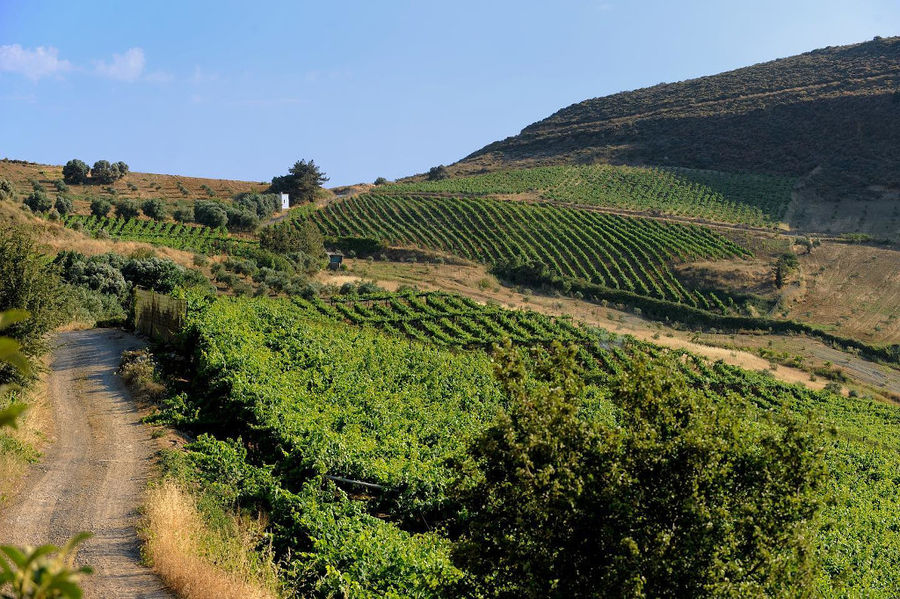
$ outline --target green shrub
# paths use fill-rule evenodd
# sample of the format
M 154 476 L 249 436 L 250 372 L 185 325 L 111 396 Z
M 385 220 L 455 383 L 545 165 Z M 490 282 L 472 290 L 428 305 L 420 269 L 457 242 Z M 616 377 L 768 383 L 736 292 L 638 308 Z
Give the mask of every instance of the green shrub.
M 12 184 L 9 180 L 5 179 L 0 179 L 0 200 L 4 200 L 11 199 L 14 193 L 14 188 Z
M 66 163 L 62 170 L 64 183 L 73 184 L 82 184 L 87 182 L 90 169 L 86 163 L 77 159 L 72 159 Z
M 136 200 L 126 198 L 120 200 L 115 203 L 115 213 L 117 217 L 124 219 L 130 219 L 135 218 L 140 214 L 140 210 Z
M 108 216 L 110 210 L 112 206 L 110 202 L 104 198 L 93 198 L 90 204 L 90 211 L 93 216 L 100 218 Z
M 194 207 L 194 218 L 197 223 L 214 228 L 218 228 L 225 227 L 228 223 L 228 213 L 224 205 L 218 202 L 208 201 L 197 201 Z
M 141 209 L 144 215 L 155 220 L 165 220 L 167 216 L 167 209 L 165 204 L 162 199 L 156 198 L 145 200 L 141 205 Z
M 25 198 L 24 203 L 34 212 L 48 212 L 53 206 L 53 201 L 42 191 L 34 191 Z
M 177 206 L 173 212 L 173 217 L 175 220 L 183 223 L 188 222 L 193 222 L 195 217 L 194 208 L 193 206 Z
M 59 215 L 63 215 L 70 214 L 73 210 L 73 203 L 71 199 L 66 196 L 58 195 L 54 206 Z

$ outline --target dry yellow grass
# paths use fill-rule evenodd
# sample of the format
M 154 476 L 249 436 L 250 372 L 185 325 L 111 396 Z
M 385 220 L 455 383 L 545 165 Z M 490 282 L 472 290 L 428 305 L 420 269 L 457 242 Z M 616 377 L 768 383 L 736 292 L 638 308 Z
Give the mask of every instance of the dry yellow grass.
M 249 522 L 236 518 L 235 529 L 244 532 L 231 539 L 215 539 L 215 557 L 209 556 L 212 533 L 204 522 L 193 497 L 171 480 L 165 480 L 149 490 L 145 505 L 145 549 L 154 569 L 166 584 L 182 599 L 265 599 L 278 597 L 271 589 L 276 579 L 273 570 L 261 573 L 249 558 L 254 548 L 254 537 L 263 523 L 257 521 Z
M 48 402 L 46 377 L 41 377 L 37 383 L 27 391 L 28 408 L 18 421 L 18 428 L 13 430 L 4 429 L 3 435 L 8 437 L 15 443 L 27 448 L 31 451 L 37 452 L 41 450 L 53 432 L 53 414 Z M 21 452 L 0 450 L 0 504 L 15 495 L 21 484 L 28 466 L 28 460 Z

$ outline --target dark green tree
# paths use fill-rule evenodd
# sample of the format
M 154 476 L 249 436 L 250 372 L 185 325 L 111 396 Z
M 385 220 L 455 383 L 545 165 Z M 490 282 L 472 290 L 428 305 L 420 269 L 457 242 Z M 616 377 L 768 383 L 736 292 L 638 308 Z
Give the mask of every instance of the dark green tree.
M 822 437 L 794 417 L 761 424 L 752 422 L 740 409 L 689 388 L 677 365 L 664 359 L 637 363 L 614 385 L 611 397 L 618 411 L 616 426 L 588 423 L 579 414 L 581 389 L 575 365 L 575 350 L 555 347 L 548 357 L 536 357 L 537 382 L 530 382 L 523 360 L 509 347 L 498 354 L 498 374 L 509 397 L 510 409 L 472 446 L 471 459 L 458 488 L 464 532 L 454 552 L 457 563 L 469 572 L 469 583 L 484 597 L 730 597 L 809 596 L 817 567 L 812 544 L 825 474 Z
M 103 184 L 113 184 L 118 177 L 118 169 L 112 164 L 105 160 L 97 160 L 91 169 L 91 177 L 95 182 Z
M 300 160 L 291 167 L 287 175 L 273 177 L 269 191 L 276 193 L 289 193 L 291 206 L 314 201 L 316 192 L 329 180 L 312 159 L 308 162 Z
M 215 228 L 225 227 L 228 222 L 228 215 L 225 206 L 218 202 L 210 201 L 198 201 L 194 205 L 194 217 L 197 223 L 210 227 Z
M 438 165 L 430 169 L 426 176 L 427 180 L 432 181 L 436 181 L 446 179 L 450 177 L 449 173 L 444 165 Z
M 153 198 L 142 201 L 141 210 L 144 215 L 155 220 L 165 220 L 167 216 L 167 210 L 166 205 L 161 198 Z
M 117 178 L 123 178 L 128 174 L 129 170 L 129 166 L 125 162 L 121 161 L 117 161 L 112 165 L 115 169 L 117 174 Z
M 62 170 L 64 183 L 73 184 L 82 184 L 87 182 L 90 169 L 86 163 L 77 159 L 72 159 L 65 164 Z
M 311 220 L 300 220 L 266 227 L 260 231 L 260 246 L 264 249 L 277 253 L 284 254 L 299 252 L 316 259 L 325 258 L 324 240 L 317 226 Z
M 127 219 L 136 218 L 140 213 L 140 209 L 136 200 L 127 198 L 123 198 L 115 203 L 115 212 L 117 217 Z
M 195 217 L 194 212 L 193 206 L 177 206 L 173 212 L 173 218 L 178 221 L 184 223 L 189 222 L 193 222 Z
M 108 200 L 104 198 L 95 198 L 91 200 L 90 207 L 91 214 L 99 218 L 107 216 L 112 206 Z
M 53 206 L 53 202 L 44 191 L 34 191 L 25 198 L 24 203 L 34 212 L 48 212 Z
M 63 195 L 58 195 L 55 202 L 54 206 L 56 210 L 59 214 L 63 216 L 72 212 L 73 210 L 73 204 L 72 200 L 68 197 Z

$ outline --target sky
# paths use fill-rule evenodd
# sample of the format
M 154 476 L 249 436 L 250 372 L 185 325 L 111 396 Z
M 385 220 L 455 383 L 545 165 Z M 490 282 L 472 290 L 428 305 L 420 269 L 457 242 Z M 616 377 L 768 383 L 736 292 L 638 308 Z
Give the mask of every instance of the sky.
M 0 156 L 59 165 L 76 156 L 90 164 L 99 159 L 124 160 L 135 171 L 260 181 L 282 174 L 298 159 L 313 159 L 331 179 L 329 186 L 405 176 L 454 162 L 491 142 L 506 137 L 572 103 L 621 91 L 712 74 L 826 46 L 847 44 L 900 34 L 900 4 L 897 0 L 663 1 L 646 0 L 442 1 L 365 0 L 218 2 L 195 1 L 99 2 L 0 0 Z

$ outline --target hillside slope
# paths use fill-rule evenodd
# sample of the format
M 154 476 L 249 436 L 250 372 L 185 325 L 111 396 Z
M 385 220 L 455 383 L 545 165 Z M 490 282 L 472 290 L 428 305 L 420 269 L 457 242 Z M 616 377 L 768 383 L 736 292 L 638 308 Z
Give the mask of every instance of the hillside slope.
M 715 75 L 591 99 L 572 105 L 523 129 L 519 135 L 495 142 L 466 157 L 452 169 L 459 174 L 541 164 L 603 162 L 665 165 L 798 176 L 814 174 L 807 183 L 823 197 L 834 198 L 849 195 L 877 200 L 900 190 L 900 36 L 847 46 L 827 48 Z

